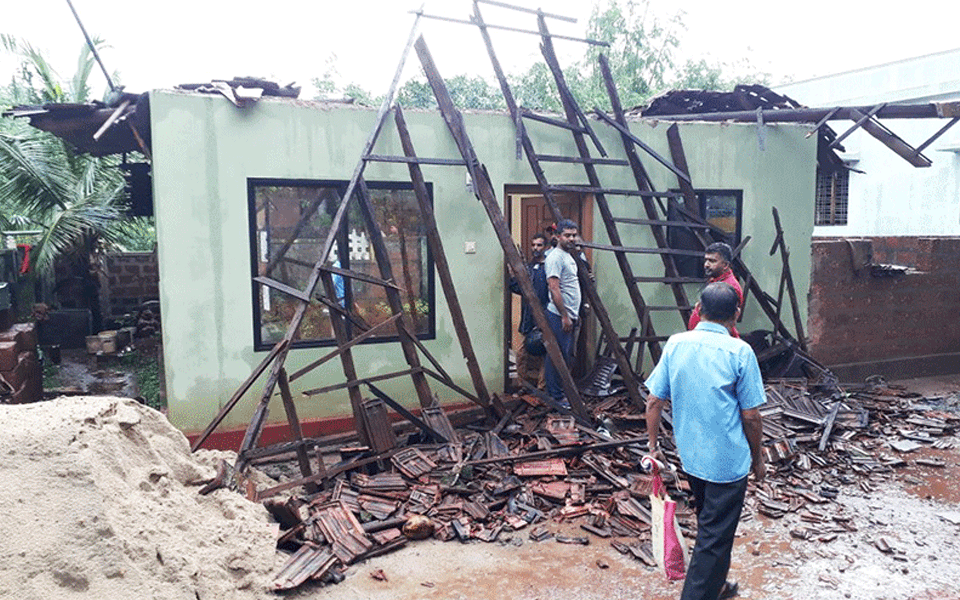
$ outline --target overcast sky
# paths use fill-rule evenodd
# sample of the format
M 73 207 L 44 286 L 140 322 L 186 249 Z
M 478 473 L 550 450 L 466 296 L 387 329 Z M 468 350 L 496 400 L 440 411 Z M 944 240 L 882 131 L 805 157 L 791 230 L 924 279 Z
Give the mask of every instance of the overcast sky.
M 90 34 L 105 39 L 111 47 L 102 53 L 109 70 L 118 72 L 128 91 L 138 92 L 190 82 L 202 82 L 242 75 L 265 76 L 284 84 L 294 81 L 303 84 L 334 66 L 343 84 L 353 81 L 379 94 L 387 89 L 414 18 L 408 12 L 420 7 L 421 0 L 188 0 L 72 0 Z M 807 0 L 796 2 L 689 0 L 651 0 L 651 5 L 663 16 L 682 8 L 686 30 L 682 33 L 681 58 L 700 58 L 731 63 L 747 58 L 760 71 L 771 73 L 771 83 L 795 81 L 960 47 L 957 31 L 960 3 L 955 0 L 930 0 L 914 5 L 858 0 Z M 7 3 L 0 12 L 0 32 L 22 37 L 46 52 L 55 68 L 65 77 L 73 73 L 83 38 L 65 0 L 35 0 Z M 466 72 L 493 78 L 478 32 L 467 26 L 422 20 L 421 29 L 444 77 Z M 494 32 L 494 43 L 508 71 L 518 73 L 540 58 L 535 36 Z M 576 17 L 578 24 L 551 22 L 553 33 L 583 36 L 592 3 L 588 0 L 511 0 L 515 4 Z M 488 22 L 535 29 L 535 17 L 488 6 L 483 12 Z M 427 0 L 424 4 L 427 13 L 466 18 L 470 12 L 470 0 Z M 557 42 L 562 61 L 569 63 L 583 52 L 581 44 Z M 0 81 L 9 81 L 13 64 L 8 57 L 0 57 Z M 413 54 L 405 71 L 405 79 L 419 72 L 418 62 Z M 91 79 L 98 94 L 106 85 L 99 71 Z

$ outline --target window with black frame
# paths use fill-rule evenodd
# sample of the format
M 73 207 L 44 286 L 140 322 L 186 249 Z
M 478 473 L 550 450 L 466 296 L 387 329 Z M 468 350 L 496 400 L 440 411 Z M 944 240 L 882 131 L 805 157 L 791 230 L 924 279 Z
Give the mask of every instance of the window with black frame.
M 735 249 L 741 241 L 743 191 L 737 190 L 709 189 L 711 190 L 696 190 L 700 213 L 705 220 L 714 227 L 713 237 L 728 244 Z M 671 248 L 681 250 L 700 250 L 702 247 L 694 234 L 688 229 L 677 226 L 669 226 L 668 243 Z M 675 255 L 675 260 L 680 276 L 703 278 L 703 257 Z M 676 202 L 671 201 L 668 210 L 668 221 L 686 220 L 679 210 Z
M 298 290 L 305 289 L 315 262 L 319 259 L 348 181 L 248 179 L 248 194 L 250 217 L 252 274 L 267 277 Z M 374 218 L 383 236 L 393 271 L 395 283 L 400 287 L 404 310 L 420 339 L 429 339 L 435 336 L 433 269 L 416 197 L 410 184 L 368 182 Z M 301 301 L 284 292 L 262 284 L 253 283 L 253 331 L 256 350 L 267 350 L 284 336 Z M 345 214 L 329 259 L 334 266 L 381 278 L 371 241 L 355 200 Z M 371 328 L 392 316 L 384 288 L 377 284 L 333 274 L 335 302 L 349 310 L 358 323 Z M 315 296 L 325 293 L 321 282 L 307 308 L 292 346 L 309 347 L 335 344 L 329 308 Z M 368 342 L 397 340 L 396 330 L 390 327 L 381 335 L 371 337 Z M 360 333 L 353 324 L 348 323 L 350 337 Z

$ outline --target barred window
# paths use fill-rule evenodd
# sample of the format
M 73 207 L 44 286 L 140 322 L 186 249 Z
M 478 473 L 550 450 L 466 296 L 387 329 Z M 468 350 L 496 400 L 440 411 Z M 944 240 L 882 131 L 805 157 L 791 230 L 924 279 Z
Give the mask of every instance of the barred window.
M 848 221 L 848 206 L 849 172 L 846 168 L 830 173 L 825 173 L 818 170 L 817 177 L 817 183 L 815 213 L 815 226 L 846 225 Z

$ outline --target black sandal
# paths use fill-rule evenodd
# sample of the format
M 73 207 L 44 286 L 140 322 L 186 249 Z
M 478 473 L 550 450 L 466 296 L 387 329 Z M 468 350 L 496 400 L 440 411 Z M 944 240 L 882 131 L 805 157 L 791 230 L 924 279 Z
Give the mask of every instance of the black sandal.
M 739 584 L 735 581 L 725 581 L 725 582 L 721 589 L 719 596 L 719 600 L 724 600 L 733 597 L 737 595 L 739 590 Z

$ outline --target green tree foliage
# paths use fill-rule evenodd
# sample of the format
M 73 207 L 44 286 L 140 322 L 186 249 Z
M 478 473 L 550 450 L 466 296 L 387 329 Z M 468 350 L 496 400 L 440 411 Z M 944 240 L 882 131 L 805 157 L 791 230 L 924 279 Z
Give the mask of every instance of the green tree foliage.
M 653 9 L 651 0 L 595 0 L 587 31 L 587 37 L 610 43 L 608 47 L 588 46 L 582 58 L 564 71 L 565 80 L 579 102 L 587 111 L 595 106 L 609 109 L 609 99 L 599 67 L 598 57 L 600 53 L 606 54 L 623 106 L 630 107 L 644 104 L 657 94 L 672 89 L 730 90 L 738 83 L 765 83 L 770 75 L 757 72 L 746 59 L 732 64 L 713 62 L 705 58 L 691 59 L 679 64 L 677 57 L 685 27 L 683 10 L 662 15 Z M 538 60 L 524 73 L 507 76 L 518 105 L 535 110 L 558 112 L 562 110 L 552 74 L 544 62 Z M 458 75 L 445 80 L 456 105 L 462 108 L 502 110 L 505 106 L 498 85 L 478 76 Z M 332 58 L 323 77 L 312 80 L 322 97 L 345 95 L 365 104 L 377 105 L 382 101 L 354 83 L 340 88 L 334 83 L 337 77 Z M 436 104 L 428 83 L 421 77 L 408 80 L 398 91 L 398 103 L 407 108 L 434 108 Z
M 652 9 L 649 0 L 599 0 L 594 6 L 587 28 L 587 37 L 610 43 L 609 47 L 590 46 L 578 71 L 586 75 L 574 91 L 580 96 L 580 101 L 587 106 L 608 106 L 609 102 L 597 59 L 601 52 L 607 56 L 613 77 L 617 84 L 622 104 L 626 107 L 640 104 L 656 93 L 668 87 L 668 82 L 675 69 L 675 55 L 683 28 L 683 10 L 663 18 Z
M 0 228 L 11 230 L 38 230 L 42 232 L 35 251 L 37 267 L 44 273 L 52 273 L 57 259 L 81 251 L 87 252 L 98 247 L 119 248 L 152 246 L 155 238 L 152 220 L 127 218 L 123 214 L 123 182 L 116 157 L 99 158 L 77 152 L 59 138 L 32 128 L 22 120 L 0 119 Z M 80 54 L 76 73 L 68 80 L 61 79 L 42 54 L 28 43 L 6 35 L 0 40 L 5 50 L 20 60 L 15 78 L 2 90 L 3 110 L 11 105 L 74 102 L 88 102 L 90 94 L 89 77 L 95 63 L 89 48 L 84 46 Z

